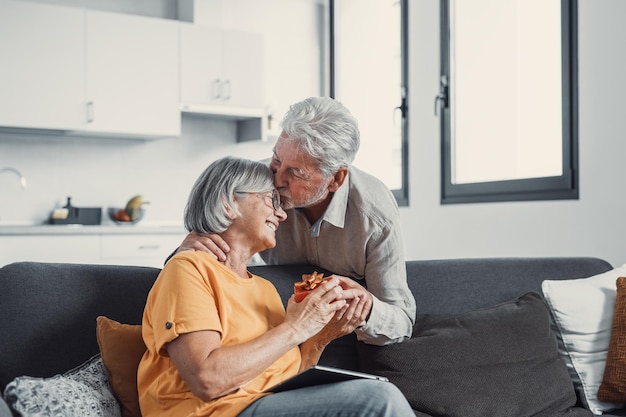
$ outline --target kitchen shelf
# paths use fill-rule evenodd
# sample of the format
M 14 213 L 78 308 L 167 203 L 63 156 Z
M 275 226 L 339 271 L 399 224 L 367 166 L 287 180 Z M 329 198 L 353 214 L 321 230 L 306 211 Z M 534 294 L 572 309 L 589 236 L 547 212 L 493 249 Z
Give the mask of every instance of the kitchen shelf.
M 225 106 L 202 104 L 186 104 L 184 103 L 179 106 L 182 113 L 187 113 L 225 120 L 236 122 L 236 136 L 237 142 L 267 141 L 267 135 L 264 126 L 265 114 L 263 110 L 240 107 Z

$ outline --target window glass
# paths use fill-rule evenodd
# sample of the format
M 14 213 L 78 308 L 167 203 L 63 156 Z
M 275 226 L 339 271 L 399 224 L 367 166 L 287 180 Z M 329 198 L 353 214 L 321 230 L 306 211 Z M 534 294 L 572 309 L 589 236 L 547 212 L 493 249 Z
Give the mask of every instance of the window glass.
M 404 137 L 406 125 L 402 105 L 406 86 L 403 79 L 402 4 L 399 0 L 334 0 L 333 12 L 334 82 L 334 97 L 345 105 L 358 120 L 361 134 L 361 147 L 353 164 L 381 179 L 390 189 L 395 190 L 400 194 L 405 194 L 405 178 Z
M 445 103 L 446 107 L 442 113 L 444 150 L 443 202 L 486 201 L 564 198 L 577 198 L 575 179 L 575 98 L 573 32 L 569 0 L 450 0 L 443 3 L 442 63 Z

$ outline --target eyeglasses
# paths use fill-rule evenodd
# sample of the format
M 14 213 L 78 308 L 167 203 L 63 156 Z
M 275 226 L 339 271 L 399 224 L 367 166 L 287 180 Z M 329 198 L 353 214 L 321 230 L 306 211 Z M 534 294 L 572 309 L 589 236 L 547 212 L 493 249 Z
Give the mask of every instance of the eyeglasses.
M 239 192 L 237 193 L 250 194 L 256 194 L 264 198 L 271 198 L 272 205 L 274 211 L 277 211 L 282 207 L 279 192 L 275 189 L 274 189 L 270 192 L 272 193 L 271 197 L 267 194 L 267 192 L 262 193 L 254 192 Z
M 272 201 L 272 206 L 275 211 L 278 211 L 281 207 L 281 203 L 280 196 L 279 192 L 275 189 L 273 190 L 272 191 L 271 199 Z M 266 196 L 264 197 L 268 197 L 270 196 Z

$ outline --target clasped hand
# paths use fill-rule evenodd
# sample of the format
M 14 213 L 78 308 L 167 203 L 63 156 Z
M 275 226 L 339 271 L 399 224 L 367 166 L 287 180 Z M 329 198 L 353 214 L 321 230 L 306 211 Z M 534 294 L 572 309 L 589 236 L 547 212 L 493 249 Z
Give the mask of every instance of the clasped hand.
M 290 323 L 302 332 L 303 337 L 309 338 L 315 335 L 321 344 L 326 345 L 335 339 L 353 332 L 357 327 L 365 325 L 365 320 L 371 308 L 372 303 L 371 296 L 364 288 L 349 278 L 334 275 L 299 303 L 295 303 L 294 296 L 289 299 L 287 308 L 285 321 Z
M 334 316 L 346 306 L 347 302 L 342 295 L 343 291 L 338 278 L 334 277 L 319 286 L 300 302 L 296 303 L 294 294 L 289 298 L 286 311 L 285 322 L 291 325 L 298 333 L 302 341 L 306 340 L 319 332 L 329 323 Z

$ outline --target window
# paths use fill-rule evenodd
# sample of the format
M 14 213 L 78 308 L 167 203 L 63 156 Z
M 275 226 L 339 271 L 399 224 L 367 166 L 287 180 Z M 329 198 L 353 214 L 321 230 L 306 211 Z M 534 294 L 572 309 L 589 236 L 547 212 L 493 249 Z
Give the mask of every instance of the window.
M 407 0 L 330 0 L 331 79 L 330 94 L 345 105 L 358 120 L 361 134 L 361 147 L 353 164 L 382 180 L 393 192 L 399 205 L 408 205 L 407 88 L 406 76 L 407 70 Z
M 576 0 L 442 0 L 442 53 L 440 94 L 435 98 L 435 112 L 440 110 L 442 131 L 442 204 L 499 201 L 578 199 L 577 143 Z

